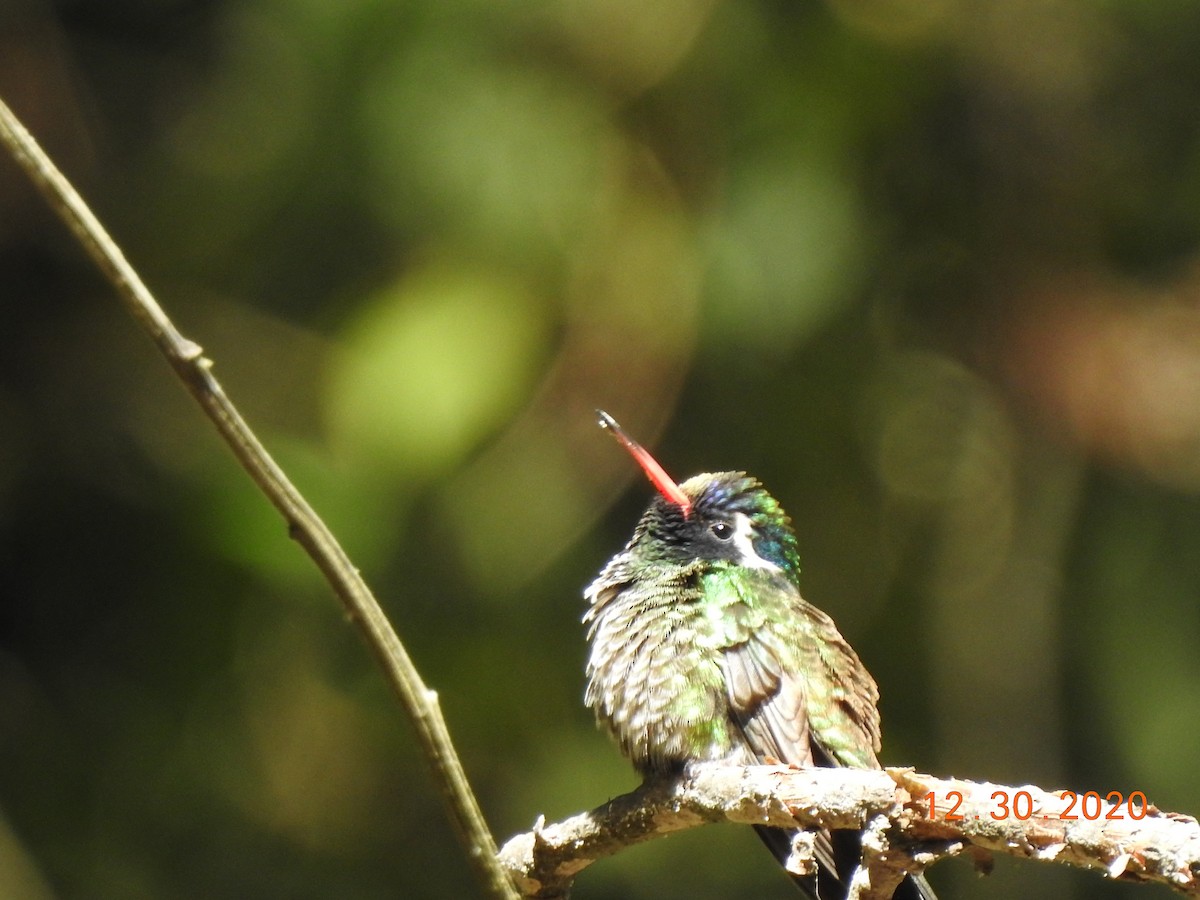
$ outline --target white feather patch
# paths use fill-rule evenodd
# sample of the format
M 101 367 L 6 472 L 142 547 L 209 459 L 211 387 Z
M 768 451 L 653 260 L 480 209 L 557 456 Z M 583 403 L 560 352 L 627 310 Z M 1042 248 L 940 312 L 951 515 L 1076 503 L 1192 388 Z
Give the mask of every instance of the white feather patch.
M 739 553 L 739 564 L 751 568 L 760 568 L 775 571 L 780 571 L 780 567 L 758 555 L 753 544 L 753 526 L 750 519 L 745 513 L 737 512 L 734 518 L 735 532 L 732 540 Z

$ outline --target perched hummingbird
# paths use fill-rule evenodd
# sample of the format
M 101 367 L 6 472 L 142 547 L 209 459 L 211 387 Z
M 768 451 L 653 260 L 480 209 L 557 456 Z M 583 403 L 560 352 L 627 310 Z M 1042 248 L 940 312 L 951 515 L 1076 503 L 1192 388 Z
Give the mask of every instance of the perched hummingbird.
M 629 438 L 612 417 L 598 409 L 599 424 L 613 434 L 636 459 L 658 491 L 624 549 L 611 559 L 585 592 L 590 656 L 587 667 L 586 702 L 643 776 L 675 771 L 688 762 L 705 760 L 744 765 L 773 761 L 798 766 L 879 767 L 880 731 L 877 685 L 829 617 L 800 597 L 797 541 L 785 511 L 757 480 L 741 472 L 705 473 L 676 484 L 646 450 Z M 818 900 L 846 900 L 849 879 L 860 858 L 859 834 L 843 831 L 819 834 L 816 841 L 817 875 L 792 877 Z M 794 832 L 758 826 L 759 835 L 782 863 L 789 857 Z M 894 895 L 905 900 L 937 900 L 923 877 L 909 876 Z

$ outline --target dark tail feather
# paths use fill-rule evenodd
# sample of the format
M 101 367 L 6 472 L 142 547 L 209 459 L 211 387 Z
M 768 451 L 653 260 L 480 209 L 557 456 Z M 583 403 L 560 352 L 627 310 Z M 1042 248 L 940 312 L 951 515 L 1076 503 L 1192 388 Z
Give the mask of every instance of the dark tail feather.
M 848 883 L 861 858 L 860 834 L 853 831 L 835 831 L 818 836 L 816 851 L 818 874 L 809 877 L 790 876 L 797 885 L 815 900 L 845 900 L 848 892 Z M 790 855 L 794 831 L 755 825 L 756 833 L 780 863 L 784 864 Z M 893 900 L 937 900 L 936 895 L 923 877 L 909 875 L 894 892 Z

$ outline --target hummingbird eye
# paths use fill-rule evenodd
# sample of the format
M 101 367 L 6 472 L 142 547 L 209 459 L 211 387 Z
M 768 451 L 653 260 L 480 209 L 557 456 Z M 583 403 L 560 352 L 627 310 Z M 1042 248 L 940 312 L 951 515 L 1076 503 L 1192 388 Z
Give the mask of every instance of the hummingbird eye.
M 726 541 L 732 538 L 735 530 L 731 524 L 725 521 L 719 521 L 712 524 L 709 529 L 712 534 L 721 541 Z

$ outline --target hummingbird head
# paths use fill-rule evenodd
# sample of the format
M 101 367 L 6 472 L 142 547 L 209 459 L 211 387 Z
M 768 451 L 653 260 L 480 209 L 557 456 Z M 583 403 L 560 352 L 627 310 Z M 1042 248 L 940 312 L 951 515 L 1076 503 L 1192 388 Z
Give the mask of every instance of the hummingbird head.
M 714 562 L 722 561 L 736 565 L 781 571 L 795 582 L 799 574 L 798 548 L 790 520 L 779 504 L 756 479 L 743 472 L 703 473 L 676 484 L 646 450 L 632 440 L 608 414 L 597 410 L 601 427 L 609 430 L 636 459 L 659 492 L 642 515 L 628 549 L 648 561 L 685 564 L 697 561 Z

